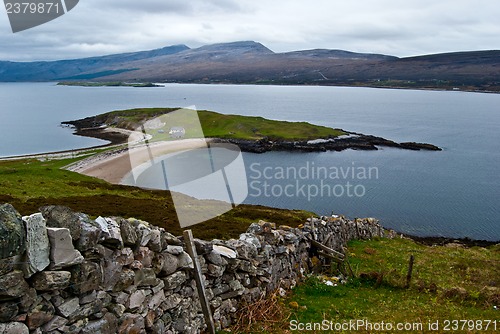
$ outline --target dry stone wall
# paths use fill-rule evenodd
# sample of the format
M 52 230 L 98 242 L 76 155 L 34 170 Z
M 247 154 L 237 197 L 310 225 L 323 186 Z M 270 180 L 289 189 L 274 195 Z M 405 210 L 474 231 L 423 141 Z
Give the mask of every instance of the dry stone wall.
M 39 213 L 23 217 L 8 203 L 0 206 L 0 334 L 35 333 L 68 334 L 163 333 L 200 333 L 205 327 L 192 270 L 194 263 L 187 253 L 182 239 L 144 221 L 114 217 L 100 217 L 94 220 L 81 213 L 76 213 L 65 207 L 51 206 L 41 208 Z M 244 303 L 250 303 L 278 290 L 290 289 L 312 268 L 310 243 L 307 238 L 313 238 L 338 251 L 351 239 L 366 239 L 383 235 L 384 231 L 375 219 L 348 220 L 343 217 L 312 218 L 299 229 L 262 222 L 252 224 L 239 239 L 205 241 L 196 239 L 195 243 L 205 279 L 206 290 L 217 328 L 227 328 L 233 321 L 240 306 Z

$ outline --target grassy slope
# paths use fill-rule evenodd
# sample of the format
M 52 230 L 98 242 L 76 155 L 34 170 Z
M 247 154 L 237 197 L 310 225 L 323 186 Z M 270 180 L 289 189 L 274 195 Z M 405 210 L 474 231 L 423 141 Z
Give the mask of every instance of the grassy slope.
M 99 215 L 131 217 L 142 219 L 159 226 L 164 227 L 173 234 L 180 235 L 182 231 L 177 221 L 169 191 L 145 190 L 133 187 L 113 185 L 101 180 L 60 169 L 73 160 L 57 160 L 42 162 L 35 160 L 20 160 L 18 161 L 0 161 L 0 203 L 7 202 L 13 204 L 20 213 L 25 215 L 37 212 L 39 207 L 46 205 L 66 205 L 74 210 L 83 212 L 95 217 Z M 236 237 L 247 229 L 248 225 L 261 219 L 296 226 L 303 222 L 306 218 L 311 216 L 310 212 L 278 209 L 259 206 L 242 205 L 223 215 L 201 224 L 192 227 L 195 237 L 208 239 Z
M 345 134 L 342 130 L 325 127 L 303 122 L 293 122 L 270 120 L 260 117 L 255 117 L 235 115 L 226 115 L 210 111 L 202 110 L 197 112 L 204 132 L 205 137 L 220 138 L 248 139 L 257 140 L 266 137 L 273 139 L 292 140 L 307 140 L 321 138 L 335 137 Z M 135 109 L 115 111 L 97 116 L 99 121 L 107 124 L 111 124 L 118 127 L 133 129 L 137 128 L 142 121 L 176 110 L 171 108 L 142 108 Z
M 382 280 L 356 278 L 346 285 L 330 287 L 313 278 L 298 286 L 287 299 L 285 308 L 292 319 L 302 322 L 320 322 L 325 319 L 340 323 L 351 320 L 366 319 L 371 322 L 414 323 L 423 323 L 426 327 L 429 321 L 440 321 L 457 319 L 488 320 L 497 320 L 497 331 L 500 330 L 499 312 L 492 307 L 500 304 L 499 274 L 500 270 L 500 249 L 499 245 L 486 248 L 467 248 L 439 246 L 430 247 L 421 245 L 409 240 L 396 239 L 392 240 L 381 239 L 366 242 L 354 241 L 349 244 L 350 262 L 357 277 L 362 273 L 384 273 Z M 412 285 L 409 289 L 404 289 L 409 257 L 412 253 L 415 257 Z M 282 333 L 289 325 L 288 321 L 279 324 L 271 332 Z M 493 333 L 491 326 L 489 331 L 481 331 Z

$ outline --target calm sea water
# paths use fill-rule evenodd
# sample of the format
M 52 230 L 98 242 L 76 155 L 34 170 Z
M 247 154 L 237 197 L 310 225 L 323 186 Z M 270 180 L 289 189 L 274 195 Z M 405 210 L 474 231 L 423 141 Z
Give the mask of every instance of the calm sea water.
M 340 213 L 353 217 L 373 216 L 379 218 L 385 226 L 410 234 L 500 240 L 500 211 L 498 203 L 500 196 L 500 151 L 497 146 L 500 141 L 500 95 L 457 92 L 446 92 L 327 87 L 224 86 L 208 85 L 168 85 L 163 88 L 101 87 L 102 88 L 56 86 L 52 83 L 0 83 L 0 134 L 0 157 L 87 147 L 104 143 L 99 140 L 73 136 L 70 130 L 58 126 L 61 121 L 75 119 L 113 110 L 137 107 L 182 107 L 194 105 L 200 109 L 294 121 L 304 121 L 379 136 L 398 141 L 415 141 L 432 143 L 443 148 L 443 152 L 420 152 L 386 149 L 371 152 L 353 151 L 318 153 L 288 153 L 244 154 L 250 186 L 247 203 L 269 205 L 278 207 L 310 210 L 320 214 Z M 284 169 L 297 172 L 302 168 L 303 174 L 308 170 L 310 174 L 297 180 L 290 175 L 275 174 Z M 313 172 L 328 170 L 330 174 L 314 177 Z M 378 173 L 364 176 L 360 173 L 370 169 Z M 346 175 L 335 178 L 334 171 Z M 315 195 L 316 188 L 324 192 Z

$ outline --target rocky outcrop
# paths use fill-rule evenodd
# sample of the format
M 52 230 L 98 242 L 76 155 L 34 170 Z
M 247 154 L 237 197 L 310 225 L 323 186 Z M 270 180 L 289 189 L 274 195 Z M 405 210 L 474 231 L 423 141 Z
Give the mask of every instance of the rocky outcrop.
M 243 152 L 259 153 L 263 153 L 271 151 L 293 151 L 314 152 L 337 151 L 341 151 L 349 149 L 360 150 L 378 150 L 378 147 L 389 147 L 412 150 L 442 151 L 442 149 L 432 144 L 411 142 L 399 143 L 380 137 L 368 135 L 349 133 L 350 135 L 309 141 L 299 141 L 273 140 L 266 138 L 258 140 L 224 139 L 214 138 L 214 142 L 229 143 L 237 145 Z
M 0 333 L 52 333 L 200 333 L 205 327 L 193 273 L 193 261 L 187 253 L 182 239 L 144 221 L 114 217 L 100 217 L 94 220 L 83 214 L 61 207 L 51 207 L 50 216 L 37 213 L 23 218 L 9 205 L 1 205 L 0 210 L 0 226 L 4 226 L 3 240 L 13 240 L 15 247 L 5 243 L 1 244 L 0 263 L 8 263 L 0 274 Z M 206 290 L 217 328 L 224 328 L 230 325 L 242 303 L 250 303 L 279 289 L 291 289 L 312 267 L 310 237 L 341 253 L 348 240 L 369 238 L 385 235 L 383 230 L 375 219 L 359 219 L 352 221 L 342 217 L 312 218 L 300 228 L 280 227 L 264 222 L 254 223 L 239 239 L 203 241 L 194 240 L 205 281 Z M 58 227 L 45 227 L 56 223 Z M 42 250 L 41 254 L 36 254 L 37 249 Z

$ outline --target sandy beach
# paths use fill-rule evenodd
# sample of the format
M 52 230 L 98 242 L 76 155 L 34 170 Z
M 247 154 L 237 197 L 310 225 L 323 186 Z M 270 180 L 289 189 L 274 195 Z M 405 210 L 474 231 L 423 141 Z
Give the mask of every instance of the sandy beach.
M 77 162 L 67 167 L 66 169 L 86 175 L 98 178 L 114 184 L 119 184 L 124 177 L 132 170 L 131 163 L 132 160 L 135 167 L 150 160 L 151 156 L 156 157 L 183 150 L 206 147 L 208 139 L 184 139 L 175 141 L 159 142 L 149 144 L 141 143 L 129 148 L 114 150 L 97 154 Z

